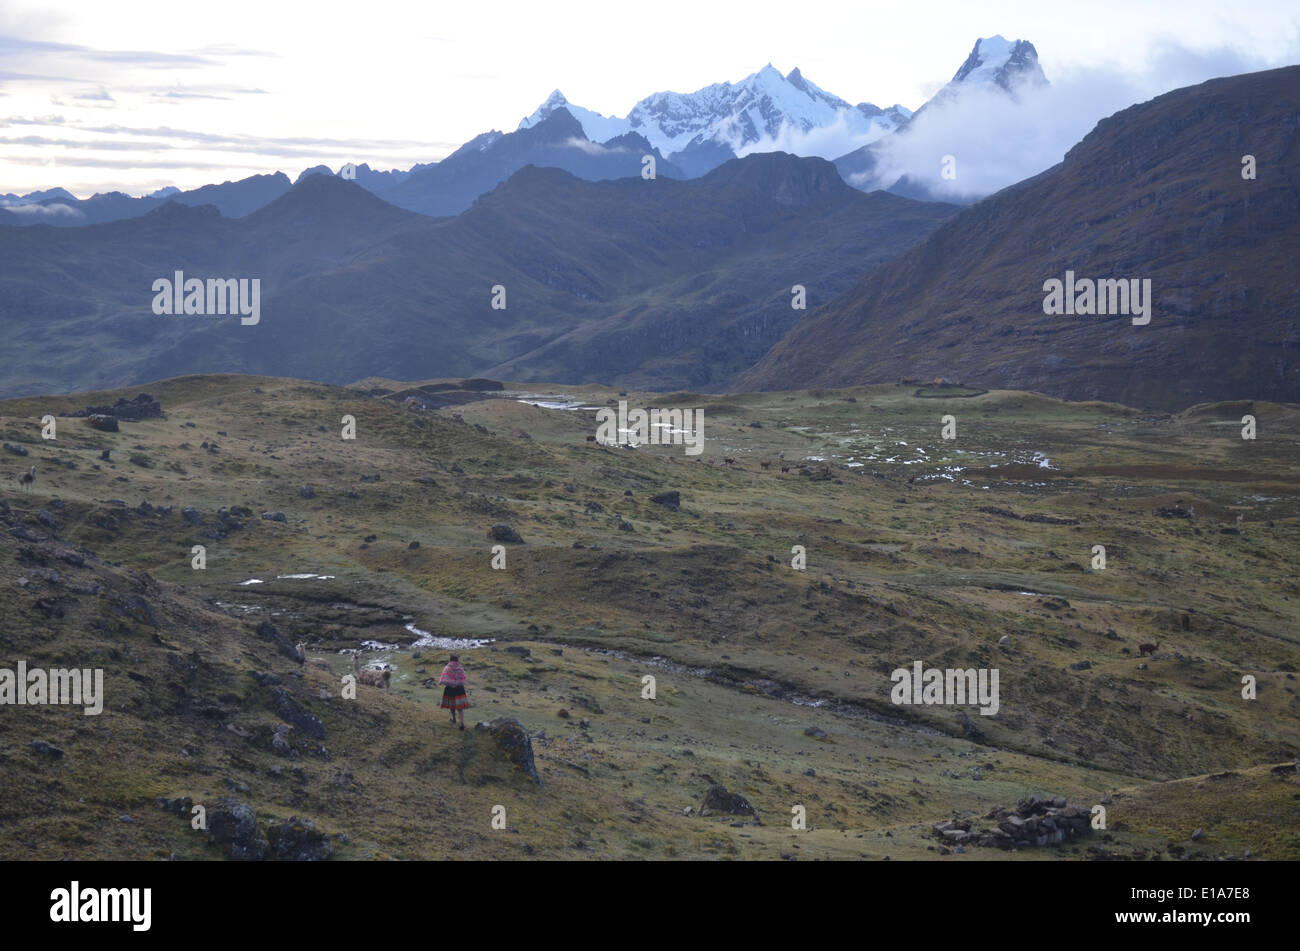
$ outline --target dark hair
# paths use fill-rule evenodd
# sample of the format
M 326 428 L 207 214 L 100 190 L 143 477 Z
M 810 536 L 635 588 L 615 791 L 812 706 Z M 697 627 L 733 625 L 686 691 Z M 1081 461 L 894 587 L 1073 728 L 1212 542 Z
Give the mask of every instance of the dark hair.
M 457 654 L 451 654 L 450 657 L 450 661 L 454 662 L 458 662 L 459 659 Z

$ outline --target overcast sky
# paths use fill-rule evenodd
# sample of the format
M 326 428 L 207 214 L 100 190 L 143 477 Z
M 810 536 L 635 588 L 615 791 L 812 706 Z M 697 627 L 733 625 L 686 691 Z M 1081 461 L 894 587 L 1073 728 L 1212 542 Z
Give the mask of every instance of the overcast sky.
M 279 169 L 293 176 L 311 165 L 366 161 L 380 169 L 439 159 L 475 135 L 492 128 L 510 131 L 557 86 L 573 103 L 620 117 L 652 91 L 689 92 L 714 82 L 739 80 L 770 62 L 784 73 L 797 66 L 810 81 L 851 102 L 919 106 L 958 69 L 979 36 L 1032 40 L 1049 81 L 1080 85 L 1083 77 L 1114 74 L 1137 100 L 1211 77 L 1300 62 L 1300 0 L 1090 0 L 1083 2 L 992 0 L 710 2 L 699 0 L 429 4 L 398 2 L 283 4 L 234 0 L 202 5 L 163 0 L 7 0 L 0 10 L 0 194 L 62 185 L 81 197 L 109 189 L 141 194 L 171 184 L 186 188 Z

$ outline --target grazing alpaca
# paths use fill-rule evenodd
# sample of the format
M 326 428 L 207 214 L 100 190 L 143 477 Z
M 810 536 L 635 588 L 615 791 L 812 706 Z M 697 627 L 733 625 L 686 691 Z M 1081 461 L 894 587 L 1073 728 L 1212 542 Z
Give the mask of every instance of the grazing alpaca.
M 354 672 L 358 682 L 388 690 L 390 685 L 391 671 L 387 670 L 381 671 L 368 669 L 364 670 L 360 668 L 358 656 L 354 653 L 353 660 Z
M 301 663 L 305 662 L 306 658 L 306 642 L 300 642 L 295 647 L 295 652 L 298 662 Z
M 734 465 L 736 461 L 734 458 L 724 457 L 724 463 L 728 465 Z
M 1154 655 L 1155 651 L 1160 647 L 1160 641 L 1155 644 L 1144 643 L 1139 645 L 1140 656 Z
M 765 461 L 760 463 L 760 465 L 763 470 L 769 469 L 771 464 L 770 462 Z
M 27 473 L 22 474 L 19 478 L 20 485 L 24 491 L 30 491 L 34 483 L 36 475 L 36 466 L 32 465 Z

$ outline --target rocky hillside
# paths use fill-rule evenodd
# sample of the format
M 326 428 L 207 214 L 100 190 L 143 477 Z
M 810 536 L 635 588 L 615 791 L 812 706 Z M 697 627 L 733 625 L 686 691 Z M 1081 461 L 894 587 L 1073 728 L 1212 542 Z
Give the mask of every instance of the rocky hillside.
M 1300 153 L 1295 146 L 1297 66 L 1213 81 L 1164 95 L 1106 118 L 1054 168 L 967 208 L 901 258 L 867 275 L 851 293 L 808 316 L 733 386 L 738 389 L 847 384 L 940 376 L 974 385 L 1033 389 L 1058 396 L 1169 408 L 1226 399 L 1300 400 Z M 1045 281 L 1066 279 L 1067 270 L 1080 278 L 1150 280 L 1154 300 L 1148 325 L 1135 326 L 1129 316 L 1045 315 Z M 1243 178 L 1243 156 L 1253 156 L 1256 178 Z
M 1300 533 L 1294 482 L 1300 414 L 1272 403 L 1205 405 L 1175 417 L 1151 417 L 1111 404 L 1070 404 L 1030 394 L 913 385 L 715 397 L 447 380 L 337 387 L 255 377 L 203 375 L 128 390 L 0 403 L 6 476 L 37 468 L 35 485 L 0 490 L 0 668 L 101 668 L 104 709 L 7 705 L 0 723 L 0 856 L 7 858 L 830 858 L 915 859 L 1300 856 L 1293 818 L 1300 749 L 1295 559 Z M 590 443 L 596 408 L 618 400 L 702 408 L 706 451 L 693 458 L 677 447 L 610 448 Z M 1000 708 L 893 704 L 891 671 L 914 664 L 1000 670 Z M 463 734 L 437 709 L 437 676 L 451 648 L 465 660 L 473 705 Z M 390 688 L 342 689 L 353 660 L 390 674 Z M 1078 809 L 1107 806 L 1108 829 L 1080 835 Z M 1244 411 L 1259 417 L 1261 438 L 1243 449 L 1238 422 Z M 957 440 L 940 438 L 940 416 L 957 418 Z M 57 417 L 56 439 L 40 438 L 45 413 Z M 356 418 L 356 440 L 341 439 L 342 416 Z M 1242 698 L 1243 675 L 1257 679 L 1257 699 Z M 194 805 L 205 808 L 208 829 L 193 829 Z M 794 806 L 805 810 L 807 829 L 791 829 Z M 1036 843 L 1061 828 L 1069 841 Z

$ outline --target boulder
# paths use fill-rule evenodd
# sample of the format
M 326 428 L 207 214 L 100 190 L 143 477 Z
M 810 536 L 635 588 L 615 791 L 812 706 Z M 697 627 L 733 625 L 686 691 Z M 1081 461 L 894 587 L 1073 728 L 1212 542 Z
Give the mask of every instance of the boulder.
M 312 821 L 295 816 L 269 825 L 266 834 L 271 859 L 279 861 L 321 861 L 331 858 L 334 846 L 326 833 L 317 829 Z
M 87 418 L 87 422 L 90 427 L 96 430 L 106 432 L 118 432 L 120 429 L 117 418 L 111 415 L 101 414 L 89 414 Z
M 523 544 L 524 540 L 509 524 L 494 524 L 488 532 L 488 536 L 490 539 L 498 542 L 516 544 Z
M 680 510 L 680 493 L 674 490 L 658 494 L 651 497 L 650 502 L 661 505 L 670 510 L 675 512 Z
M 738 815 L 756 815 L 755 810 L 746 798 L 738 794 L 729 792 L 722 784 L 714 784 L 707 789 L 700 808 L 702 816 L 706 809 L 714 812 Z
M 507 760 L 520 769 L 537 784 L 541 786 L 541 781 L 535 767 L 530 735 L 517 719 L 502 717 L 485 723 L 480 721 L 475 730 L 487 732 L 500 750 L 504 753 Z
M 277 686 L 272 688 L 272 693 L 276 703 L 276 710 L 281 719 L 297 727 L 307 734 L 317 739 L 325 739 L 326 734 L 323 724 L 319 718 L 303 709 L 300 705 L 285 688 Z
M 270 846 L 259 830 L 253 809 L 247 804 L 231 798 L 221 798 L 207 812 L 208 842 L 221 848 L 231 859 L 239 861 L 260 861 L 266 858 Z

